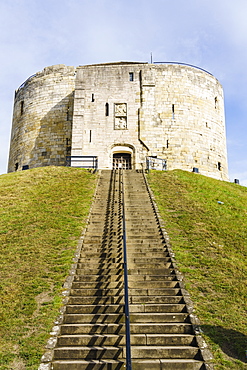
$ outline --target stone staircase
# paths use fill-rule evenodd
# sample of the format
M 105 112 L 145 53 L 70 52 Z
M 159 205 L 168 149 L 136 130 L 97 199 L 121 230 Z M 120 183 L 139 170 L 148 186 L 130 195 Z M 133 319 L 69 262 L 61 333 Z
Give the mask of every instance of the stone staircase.
M 201 338 L 195 330 L 197 323 L 192 315 L 189 301 L 169 249 L 166 244 L 163 233 L 142 173 L 123 171 L 127 241 L 131 346 L 132 370 L 169 369 L 198 370 L 213 368 L 205 363 L 205 352 Z M 123 259 L 122 200 L 121 183 L 118 171 L 102 171 L 99 181 L 90 219 L 76 268 L 59 331 L 52 353 L 52 358 L 44 369 L 64 370 L 103 369 L 126 369 Z
M 200 350 L 188 310 L 185 301 L 183 284 L 179 279 L 174 262 L 166 245 L 165 240 L 153 207 L 143 176 L 138 173 L 126 170 L 124 174 L 125 194 L 125 210 L 127 235 L 129 295 L 130 307 L 132 368 L 136 370 L 161 369 L 168 369 L 195 370 L 207 368 Z

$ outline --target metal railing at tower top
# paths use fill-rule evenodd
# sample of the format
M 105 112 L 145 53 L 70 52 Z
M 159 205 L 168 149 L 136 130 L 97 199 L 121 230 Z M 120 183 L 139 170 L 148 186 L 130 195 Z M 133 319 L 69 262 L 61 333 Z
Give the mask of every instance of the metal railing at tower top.
M 72 167 L 83 168 L 88 168 L 97 170 L 98 168 L 98 157 L 96 156 L 66 156 L 66 166 Z
M 200 70 L 209 74 L 213 76 L 213 74 L 206 70 L 197 66 L 186 63 L 178 62 L 151 62 L 154 64 L 163 64 L 178 65 L 186 66 L 194 68 Z

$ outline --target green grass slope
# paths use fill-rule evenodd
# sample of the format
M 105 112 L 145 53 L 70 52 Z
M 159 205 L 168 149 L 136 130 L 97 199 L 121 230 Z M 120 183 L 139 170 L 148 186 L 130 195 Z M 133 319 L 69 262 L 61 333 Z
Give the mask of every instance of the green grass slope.
M 200 319 L 205 337 L 215 357 L 215 369 L 246 369 L 247 331 L 247 322 L 246 307 L 247 289 L 246 285 L 247 269 L 247 188 L 231 183 L 223 182 L 192 173 L 177 170 L 165 172 L 151 172 L 148 176 L 149 182 L 155 196 L 160 213 L 164 221 L 179 268 L 185 277 L 186 287 L 192 297 L 197 315 Z
M 95 187 L 96 176 L 84 170 L 60 167 L 44 167 L 0 176 L 0 369 L 22 370 L 27 369 L 37 369 L 47 340 L 54 321 L 58 314 L 58 309 L 61 303 L 61 289 L 70 268 L 78 240 L 86 221 Z

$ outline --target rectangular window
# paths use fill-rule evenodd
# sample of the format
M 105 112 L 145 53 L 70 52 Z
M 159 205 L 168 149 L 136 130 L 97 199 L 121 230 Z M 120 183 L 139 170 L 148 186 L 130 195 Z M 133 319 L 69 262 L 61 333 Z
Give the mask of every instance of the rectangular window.
M 92 100 L 90 101 L 94 102 L 95 101 L 94 94 L 92 94 Z
M 218 162 L 218 169 L 220 172 L 221 168 L 221 162 Z
M 92 140 L 92 130 L 90 130 L 89 135 L 89 141 L 91 144 Z
M 135 73 L 131 72 L 129 74 L 129 81 L 134 81 L 134 74 Z
M 176 105 L 172 104 L 172 119 L 175 119 L 175 106 Z

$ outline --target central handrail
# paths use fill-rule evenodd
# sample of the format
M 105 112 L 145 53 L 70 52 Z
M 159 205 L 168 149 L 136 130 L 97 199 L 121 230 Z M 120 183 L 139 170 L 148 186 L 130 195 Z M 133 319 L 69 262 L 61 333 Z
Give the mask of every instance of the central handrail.
M 125 210 L 124 191 L 123 170 L 119 168 L 119 183 L 121 198 L 122 212 L 122 216 L 123 238 L 123 246 L 124 268 L 124 286 L 125 308 L 125 320 L 126 342 L 126 368 L 127 370 L 131 370 L 132 369 L 131 358 L 131 354 L 130 331 L 130 322 L 129 307 L 128 284 L 128 278 L 127 255 L 126 233 L 125 214 Z

